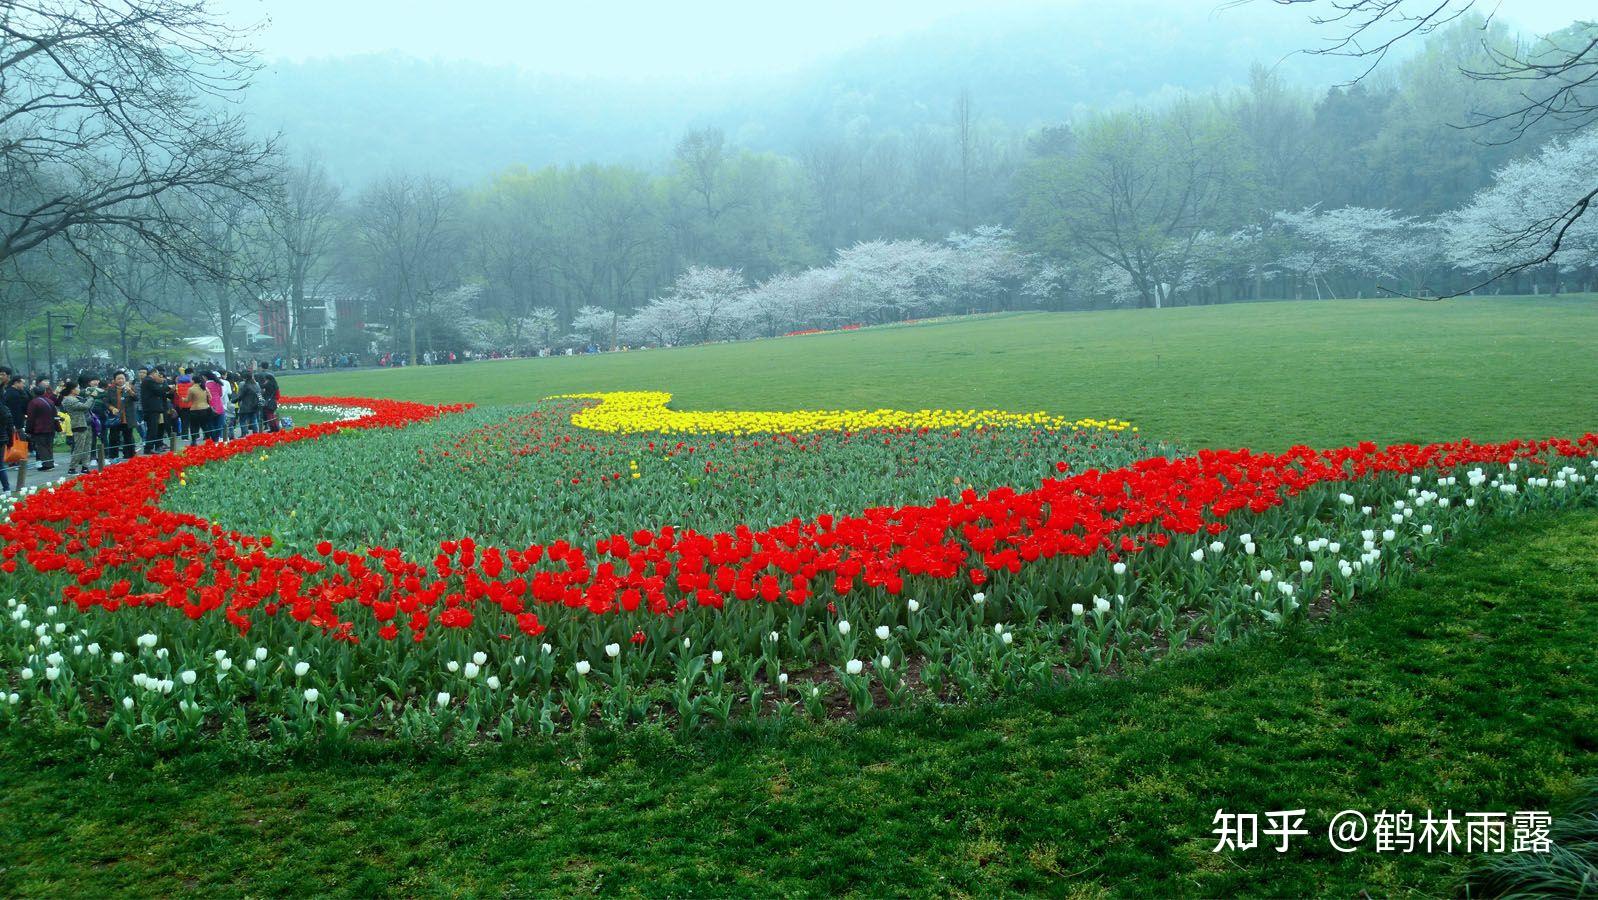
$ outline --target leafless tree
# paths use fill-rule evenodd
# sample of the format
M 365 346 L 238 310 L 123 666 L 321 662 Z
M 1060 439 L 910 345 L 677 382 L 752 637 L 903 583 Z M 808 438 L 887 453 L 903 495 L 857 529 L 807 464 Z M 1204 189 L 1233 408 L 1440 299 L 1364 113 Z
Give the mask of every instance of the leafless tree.
M 413 365 L 417 358 L 417 320 L 427 316 L 440 291 L 446 288 L 448 275 L 456 254 L 456 195 L 448 184 L 434 178 L 397 175 L 385 178 L 366 189 L 357 201 L 355 236 L 363 254 L 368 280 L 391 312 L 393 346 L 397 350 L 400 327 L 408 329 L 408 352 Z
M 281 173 L 278 189 L 266 209 L 266 221 L 279 254 L 290 321 L 289 355 L 303 355 L 306 351 L 304 329 L 307 296 L 319 293 L 331 270 L 327 262 L 336 242 L 341 190 L 328 175 L 325 168 L 315 156 L 309 156 Z
M 8 0 L 0 6 L 0 263 L 58 240 L 87 253 L 84 241 L 91 231 L 111 231 L 199 266 L 211 259 L 187 221 L 174 214 L 174 204 L 210 203 L 237 193 L 252 194 L 262 186 L 260 166 L 272 148 L 248 136 L 243 119 L 228 107 L 255 70 L 254 55 L 245 42 L 248 32 L 223 23 L 202 0 Z
M 969 90 L 962 89 L 956 99 L 954 113 L 959 162 L 959 227 L 964 228 L 971 227 L 970 185 L 974 160 L 973 110 Z

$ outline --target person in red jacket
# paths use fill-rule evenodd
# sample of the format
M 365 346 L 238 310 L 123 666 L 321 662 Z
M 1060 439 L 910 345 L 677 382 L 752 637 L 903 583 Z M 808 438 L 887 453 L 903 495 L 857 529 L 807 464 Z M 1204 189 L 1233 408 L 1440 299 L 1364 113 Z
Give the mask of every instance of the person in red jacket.
M 26 415 L 25 431 L 34 450 L 41 471 L 47 471 L 54 468 L 53 449 L 58 429 L 57 411 L 55 405 L 48 399 L 44 386 L 35 386 L 32 398 L 27 406 Z

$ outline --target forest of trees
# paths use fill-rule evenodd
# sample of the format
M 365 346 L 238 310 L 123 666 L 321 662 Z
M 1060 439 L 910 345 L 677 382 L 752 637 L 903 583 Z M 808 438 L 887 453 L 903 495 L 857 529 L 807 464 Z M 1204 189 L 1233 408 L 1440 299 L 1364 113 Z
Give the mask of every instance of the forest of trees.
M 64 212 L 58 230 L 25 248 L 33 232 L 20 225 L 0 248 L 0 344 L 13 367 L 48 328 L 47 312 L 76 322 L 71 352 L 102 352 L 124 361 L 181 354 L 184 336 L 217 334 L 229 363 L 250 352 L 247 323 L 280 316 L 288 325 L 268 353 L 295 356 L 333 351 L 418 354 L 430 350 L 680 344 L 976 311 L 1179 305 L 1264 299 L 1443 294 L 1468 288 L 1513 262 L 1518 248 L 1504 238 L 1555 207 L 1598 167 L 1593 128 L 1482 119 L 1516 103 L 1517 83 L 1468 76 L 1521 47 L 1505 26 L 1465 17 L 1431 34 L 1417 53 L 1358 82 L 1311 92 L 1258 65 L 1243 88 L 1186 93 L 1080 113 L 1053 125 L 1021 128 L 984 114 L 984 97 L 965 90 L 929 103 L 920 124 L 873 127 L 867 120 L 815 129 L 790 153 L 746 148 L 712 125 L 682 132 L 669 156 L 649 164 L 591 163 L 512 168 L 464 182 L 430 171 L 394 171 L 346 188 L 317 156 L 246 139 L 235 121 L 197 102 L 163 121 L 173 145 L 147 161 L 161 189 L 143 189 L 91 164 L 92 146 L 75 172 L 37 165 L 55 179 L 84 181 L 75 194 L 91 204 L 105 186 L 123 189 L 97 208 Z M 1548 262 L 1496 281 L 1486 290 L 1523 293 L 1593 289 L 1598 233 L 1588 216 Z M 50 193 L 39 176 L 6 184 L 8 221 L 29 224 L 29 198 Z M 1555 48 L 1591 39 L 1593 25 L 1575 25 L 1537 45 Z M 13 65 L 47 97 L 53 74 L 25 58 Z M 191 96 L 206 93 L 210 69 L 172 75 Z M 187 22 L 197 45 L 225 53 L 215 27 Z M 311 312 L 337 300 L 338 329 L 316 330 Z M 170 35 L 112 35 L 126 41 L 169 39 Z

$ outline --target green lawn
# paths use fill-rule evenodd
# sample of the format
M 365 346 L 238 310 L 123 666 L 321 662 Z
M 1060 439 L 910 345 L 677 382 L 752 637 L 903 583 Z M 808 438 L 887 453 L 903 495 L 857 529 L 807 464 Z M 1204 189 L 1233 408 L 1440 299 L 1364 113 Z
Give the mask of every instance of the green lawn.
M 1411 584 L 1331 618 L 1226 647 L 1189 653 L 1135 676 L 984 707 L 928 708 L 871 715 L 864 723 L 744 728 L 689 737 L 649 729 L 512 745 L 422 751 L 384 744 L 286 756 L 273 748 L 220 746 L 154 759 L 31 735 L 0 740 L 0 895 L 207 894 L 735 894 L 1036 893 L 1069 896 L 1452 894 L 1466 857 L 1333 854 L 1324 841 L 1325 818 L 1341 809 L 1545 810 L 1569 796 L 1598 762 L 1598 512 L 1501 523 L 1446 551 Z M 1598 303 L 1587 297 L 1436 303 L 1350 302 L 1022 316 L 673 351 L 284 379 L 288 393 L 374 394 L 501 405 L 568 390 L 665 388 L 690 407 L 979 406 L 1132 417 L 1149 433 L 1203 446 L 1567 434 L 1598 428 Z M 1322 830 L 1288 853 L 1211 854 L 1214 810 L 1262 811 L 1301 806 Z
M 989 407 L 1132 419 L 1147 433 L 1197 446 L 1247 446 L 1276 450 L 1299 442 L 1329 447 L 1367 439 L 1385 442 L 1571 434 L 1598 426 L 1598 296 L 1468 299 L 1435 303 L 1395 300 L 1268 303 L 1173 309 L 1017 315 L 682 349 L 284 378 L 286 392 L 386 396 L 437 402 L 522 405 L 552 393 L 653 388 L 672 392 L 683 409 Z

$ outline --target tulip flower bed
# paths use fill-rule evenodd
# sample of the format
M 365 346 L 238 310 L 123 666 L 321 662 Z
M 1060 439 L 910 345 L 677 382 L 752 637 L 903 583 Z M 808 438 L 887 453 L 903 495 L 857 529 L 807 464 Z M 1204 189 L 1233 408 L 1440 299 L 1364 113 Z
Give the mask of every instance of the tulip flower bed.
M 1585 504 L 1598 500 L 1598 437 L 1509 443 L 1180 453 L 1119 422 L 985 412 L 673 413 L 658 393 L 563 398 L 513 413 L 373 400 L 303 399 L 353 418 L 130 462 L 24 498 L 0 527 L 9 603 L 0 619 L 0 719 L 32 717 L 167 743 L 211 728 L 282 738 L 358 730 L 425 739 L 449 733 L 502 735 L 664 719 L 683 726 L 753 715 L 826 717 L 925 700 L 966 701 L 1136 667 L 1186 645 L 1224 641 L 1389 584 L 1482 517 Z

